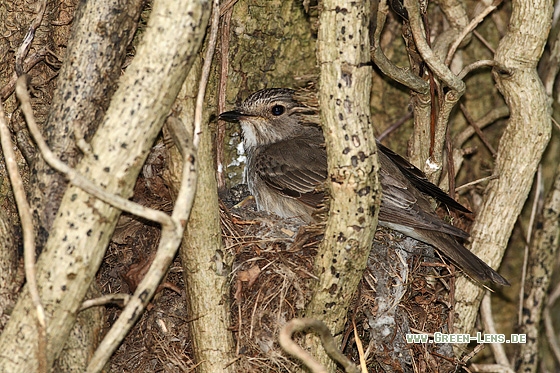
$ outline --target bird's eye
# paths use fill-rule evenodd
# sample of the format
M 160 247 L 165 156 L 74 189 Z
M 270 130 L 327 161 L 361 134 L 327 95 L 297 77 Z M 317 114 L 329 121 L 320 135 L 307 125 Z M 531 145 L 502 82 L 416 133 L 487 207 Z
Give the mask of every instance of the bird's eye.
M 282 115 L 285 111 L 285 107 L 281 105 L 276 105 L 272 107 L 271 111 L 272 115 L 277 116 L 278 116 Z

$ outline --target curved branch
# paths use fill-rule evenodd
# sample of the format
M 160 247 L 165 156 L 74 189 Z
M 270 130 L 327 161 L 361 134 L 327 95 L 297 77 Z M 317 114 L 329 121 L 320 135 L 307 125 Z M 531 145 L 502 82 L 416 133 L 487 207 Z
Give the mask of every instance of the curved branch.
M 494 173 L 500 177 L 490 181 L 487 187 L 479 214 L 476 219 L 471 232 L 472 239 L 471 250 L 491 266 L 496 267 L 500 263 L 515 223 L 531 189 L 532 181 L 551 135 L 551 102 L 539 77 L 536 68 L 543 51 L 551 25 L 552 17 L 552 0 L 539 0 L 537 5 L 534 0 L 513 0 L 510 27 L 498 47 L 495 58 L 499 63 L 510 70 L 512 74 L 502 74 L 498 71 L 493 71 L 497 86 L 510 109 L 510 119 L 499 144 Z M 457 282 L 456 309 L 460 316 L 456 320 L 456 332 L 469 332 L 473 327 L 483 291 L 462 277 Z
M 24 113 L 29 130 L 41 153 L 46 162 L 54 169 L 65 175 L 69 182 L 95 197 L 119 209 L 148 220 L 156 222 L 164 226 L 173 226 L 173 222 L 168 215 L 160 211 L 145 207 L 121 197 L 116 194 L 108 192 L 63 162 L 52 152 L 43 138 L 33 115 L 30 99 L 27 89 L 26 82 L 26 76 L 21 76 L 16 83 L 16 93 L 21 103 L 23 113 Z
M 312 373 L 327 373 L 326 368 L 319 363 L 306 351 L 293 341 L 292 337 L 294 333 L 299 332 L 312 331 L 320 337 L 323 346 L 327 354 L 331 358 L 343 367 L 347 373 L 360 373 L 360 370 L 344 355 L 338 350 L 334 339 L 326 325 L 320 320 L 308 318 L 296 318 L 289 321 L 281 330 L 279 336 L 279 344 L 287 353 L 299 359 L 310 369 Z
M 448 87 L 456 91 L 459 97 L 465 92 L 465 85 L 463 81 L 457 78 L 441 60 L 435 54 L 429 46 L 425 38 L 425 33 L 420 16 L 420 12 L 417 0 L 404 0 L 404 4 L 409 14 L 410 27 L 419 53 L 435 75 Z
M 75 169 L 108 190 L 126 197 L 132 194 L 135 181 L 173 103 L 182 83 L 199 51 L 209 16 L 210 3 L 202 1 L 185 3 L 178 0 L 156 0 L 154 4 L 147 29 L 134 59 L 120 79 L 118 88 L 105 115 L 103 122 L 91 141 L 92 152 L 86 155 Z M 42 300 L 47 314 L 47 339 L 48 365 L 52 364 L 56 355 L 60 352 L 75 320 L 83 298 L 100 265 L 117 221 L 120 211 L 86 193 L 75 186 L 70 186 L 66 191 L 52 227 L 46 246 L 37 263 L 37 277 Z M 32 305 L 28 292 L 23 291 L 0 338 L 0 371 L 37 371 L 37 363 L 34 352 L 38 337 L 35 328 L 29 328 Z M 167 250 L 157 252 L 163 257 L 154 274 L 143 280 L 154 284 L 166 270 L 165 263 L 172 260 L 181 238 L 177 231 L 183 228 L 193 198 L 188 193 L 182 192 L 183 205 L 177 204 L 174 216 L 173 232 L 164 226 L 164 234 L 171 238 L 162 244 Z M 184 174 L 192 176 L 184 186 L 187 190 L 194 190 L 194 154 L 186 158 Z M 144 308 L 131 300 L 132 314 L 127 307 L 122 315 L 131 326 Z M 94 355 L 89 371 L 99 371 L 103 366 L 107 355 Z M 135 295 L 144 306 L 148 303 L 156 285 Z M 111 338 L 116 336 L 108 334 L 106 338 Z
M 427 94 L 429 90 L 429 84 L 415 75 L 408 69 L 398 67 L 389 60 L 383 52 L 380 45 L 381 33 L 385 24 L 388 9 L 387 4 L 387 0 L 381 0 L 378 6 L 377 19 L 376 28 L 372 39 L 371 54 L 372 59 L 382 72 L 390 78 L 400 83 L 414 91 L 423 94 Z
M 463 29 L 451 46 L 447 54 L 445 61 L 445 65 L 450 65 L 452 59 L 457 49 L 465 37 L 470 33 L 483 21 L 486 16 L 496 9 L 498 5 L 503 1 L 501 0 L 495 0 L 491 5 L 486 8 L 471 21 L 468 26 Z

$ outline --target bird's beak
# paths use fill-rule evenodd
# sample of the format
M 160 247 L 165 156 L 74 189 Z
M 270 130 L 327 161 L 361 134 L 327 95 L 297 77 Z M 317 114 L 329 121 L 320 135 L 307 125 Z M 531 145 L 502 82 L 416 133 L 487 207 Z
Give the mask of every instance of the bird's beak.
M 243 117 L 246 117 L 246 115 L 236 110 L 232 110 L 234 111 L 230 111 L 224 112 L 219 115 L 219 119 L 224 121 L 236 123 L 240 121 Z

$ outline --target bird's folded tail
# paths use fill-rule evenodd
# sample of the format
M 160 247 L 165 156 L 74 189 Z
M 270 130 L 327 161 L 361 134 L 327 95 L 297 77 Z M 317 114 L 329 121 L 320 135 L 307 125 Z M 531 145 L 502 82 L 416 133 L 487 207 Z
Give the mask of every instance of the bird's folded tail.
M 469 250 L 459 243 L 454 237 L 436 232 L 432 231 L 422 230 L 421 235 L 423 241 L 433 246 L 454 263 L 459 268 L 470 277 L 474 280 L 483 284 L 491 282 L 500 285 L 509 286 L 510 284 L 507 280 Z

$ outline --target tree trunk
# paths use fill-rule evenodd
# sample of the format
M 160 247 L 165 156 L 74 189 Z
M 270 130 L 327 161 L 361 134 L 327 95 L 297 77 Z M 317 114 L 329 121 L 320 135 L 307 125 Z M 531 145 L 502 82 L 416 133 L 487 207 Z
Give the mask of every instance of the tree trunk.
M 371 67 L 364 65 L 369 59 L 369 16 L 370 6 L 368 2 L 322 1 L 321 6 L 317 57 L 321 68 L 319 92 L 319 100 L 328 156 L 329 213 L 324 240 L 321 244 L 315 262 L 315 272 L 319 278 L 313 290 L 313 296 L 306 308 L 306 317 L 323 320 L 340 344 L 349 306 L 367 263 L 377 222 L 377 214 L 380 202 L 380 190 L 377 179 L 377 161 L 375 141 L 370 116 Z M 335 365 L 316 340 L 311 346 L 313 353 L 329 371 L 334 371 Z
M 91 141 L 91 153 L 87 154 L 77 167 L 78 171 L 108 191 L 129 198 L 138 173 L 163 123 L 200 46 L 210 10 L 209 4 L 203 2 L 186 5 L 170 1 L 157 1 L 154 6 L 148 29 L 133 61 L 122 78 L 101 126 Z M 65 193 L 45 248 L 37 263 L 37 276 L 41 298 L 47 314 L 47 340 L 48 366 L 52 365 L 70 331 L 82 300 L 100 264 L 119 215 L 120 211 L 92 197 L 73 185 Z M 28 372 L 37 370 L 36 349 L 38 338 L 35 323 L 35 312 L 27 291 L 24 290 L 0 339 L 1 350 L 5 352 L 0 359 L 0 370 L 6 372 Z
M 500 141 L 494 173 L 497 177 L 488 184 L 482 205 L 471 232 L 472 238 L 471 250 L 490 265 L 495 266 L 500 262 L 513 228 L 531 188 L 533 178 L 551 135 L 551 105 L 536 69 L 537 64 L 542 54 L 551 25 L 552 1 L 543 1 L 536 3 L 532 1 L 517 0 L 512 2 L 513 8 L 509 30 L 500 43 L 495 58 L 508 72 L 496 70 L 494 74 L 496 82 L 510 109 L 510 118 L 506 129 Z M 468 333 L 472 330 L 484 290 L 464 277 L 457 282 L 456 309 L 460 317 L 456 319 L 456 333 Z

